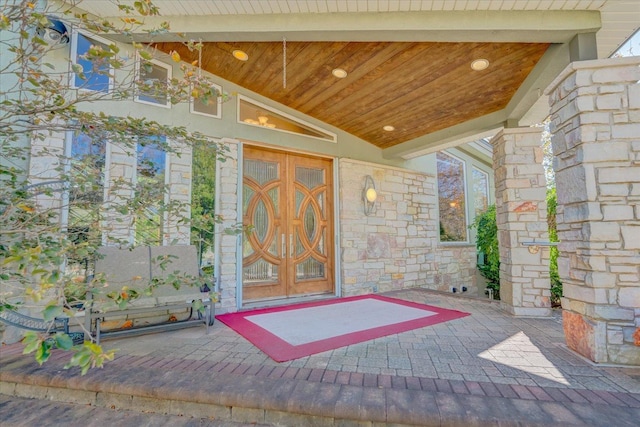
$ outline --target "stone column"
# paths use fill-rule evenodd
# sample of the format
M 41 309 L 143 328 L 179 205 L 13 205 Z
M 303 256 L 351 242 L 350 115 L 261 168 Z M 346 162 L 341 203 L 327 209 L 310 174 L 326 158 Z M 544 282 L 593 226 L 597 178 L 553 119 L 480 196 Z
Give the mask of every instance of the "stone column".
M 639 335 L 640 317 L 640 83 L 640 57 L 630 57 L 576 62 L 569 65 L 547 89 L 550 98 L 558 203 L 558 233 L 560 242 L 559 273 L 563 283 L 563 318 L 566 340 L 570 348 L 595 362 L 640 365 L 640 347 L 634 344 L 634 334 Z
M 216 267 L 216 275 L 220 288 L 220 304 L 219 309 L 223 312 L 237 312 L 237 286 L 241 285 L 241 280 L 238 276 L 237 271 L 238 266 L 237 247 L 238 235 L 225 233 L 225 230 L 234 229 L 241 220 L 241 214 L 238 210 L 238 184 L 239 180 L 238 157 L 239 144 L 237 140 L 225 138 L 220 142 L 229 149 L 226 153 L 227 158 L 225 162 L 218 161 L 216 167 L 218 171 L 216 176 L 219 181 L 217 185 L 216 204 L 216 213 L 223 222 L 216 226 L 216 248 L 218 263 Z
M 191 199 L 192 169 L 192 147 L 183 143 L 171 142 L 176 152 L 169 153 L 168 170 L 165 172 L 169 174 L 169 193 L 168 198 L 170 202 L 177 203 L 178 208 L 168 214 L 163 231 L 163 245 L 186 245 L 190 244 L 190 223 L 182 220 L 185 218 L 191 218 Z
M 503 309 L 517 316 L 549 316 L 551 312 L 550 300 L 549 251 L 548 246 L 524 246 L 530 242 L 548 242 L 548 235 L 545 174 L 542 164 L 543 154 L 541 146 L 541 128 L 506 128 L 492 139 L 496 194 L 496 210 L 500 255 L 500 296 Z

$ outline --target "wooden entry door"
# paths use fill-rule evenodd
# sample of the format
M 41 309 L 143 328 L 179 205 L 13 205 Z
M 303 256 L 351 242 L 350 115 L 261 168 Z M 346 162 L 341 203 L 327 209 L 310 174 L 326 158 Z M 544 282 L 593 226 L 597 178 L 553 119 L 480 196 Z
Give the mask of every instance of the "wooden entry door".
M 334 292 L 333 225 L 333 180 L 331 160 L 249 147 L 245 147 L 243 165 L 243 224 L 250 226 L 250 231 L 243 235 L 243 271 L 242 276 L 243 302 Z

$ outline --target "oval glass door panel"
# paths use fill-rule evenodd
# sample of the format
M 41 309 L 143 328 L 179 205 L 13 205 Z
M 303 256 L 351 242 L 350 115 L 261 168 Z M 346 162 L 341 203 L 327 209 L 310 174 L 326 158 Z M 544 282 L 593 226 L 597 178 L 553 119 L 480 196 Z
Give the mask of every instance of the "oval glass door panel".
M 242 272 L 243 300 L 253 300 L 273 297 L 285 292 L 285 285 L 282 270 L 282 259 L 281 244 L 283 240 L 281 227 L 282 215 L 281 209 L 282 177 L 282 160 L 277 158 L 270 159 L 262 155 L 258 155 L 254 159 L 251 151 L 245 151 L 243 186 L 243 224 L 247 226 L 243 238 L 243 265 Z

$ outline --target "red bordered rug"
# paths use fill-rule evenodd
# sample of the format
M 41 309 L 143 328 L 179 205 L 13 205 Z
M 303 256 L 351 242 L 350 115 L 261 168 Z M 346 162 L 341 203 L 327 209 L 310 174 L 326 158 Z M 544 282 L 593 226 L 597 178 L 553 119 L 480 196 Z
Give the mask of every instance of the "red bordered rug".
M 285 306 L 218 315 L 216 318 L 240 334 L 276 361 L 282 362 L 385 336 L 399 333 L 467 316 L 470 314 L 378 295 L 364 295 Z

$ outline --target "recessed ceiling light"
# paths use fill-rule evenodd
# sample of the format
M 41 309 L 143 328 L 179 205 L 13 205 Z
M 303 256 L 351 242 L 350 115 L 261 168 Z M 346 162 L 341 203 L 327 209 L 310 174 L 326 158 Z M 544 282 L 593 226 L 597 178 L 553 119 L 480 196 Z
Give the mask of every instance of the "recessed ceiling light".
M 237 59 L 243 61 L 247 61 L 248 59 L 249 58 L 247 53 L 241 50 L 233 50 L 232 55 Z
M 489 61 L 486 59 L 475 59 L 471 64 L 471 68 L 476 71 L 478 71 L 485 70 L 489 65 Z
M 395 129 L 395 127 L 390 125 L 385 125 L 384 127 L 383 125 L 383 130 L 389 132 L 394 131 Z
M 338 68 L 336 68 L 332 70 L 332 75 L 337 78 L 341 78 L 340 79 L 344 78 L 349 74 L 344 69 Z

